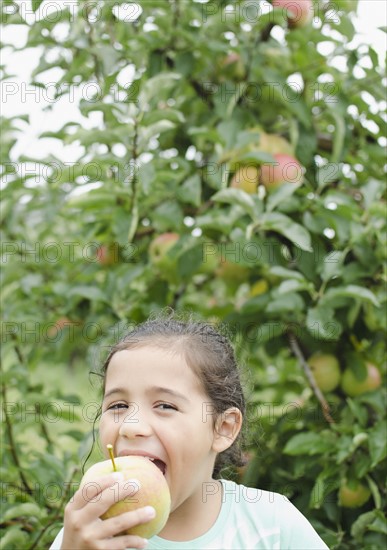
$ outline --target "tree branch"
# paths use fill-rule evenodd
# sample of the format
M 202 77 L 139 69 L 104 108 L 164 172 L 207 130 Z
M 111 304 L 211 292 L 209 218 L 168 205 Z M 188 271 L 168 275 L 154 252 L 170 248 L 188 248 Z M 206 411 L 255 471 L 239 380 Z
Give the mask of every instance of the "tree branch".
M 16 444 L 14 439 L 12 423 L 9 416 L 7 409 L 7 395 L 6 391 L 5 384 L 2 384 L 1 390 L 3 402 L 3 407 L 6 429 L 10 447 L 10 452 L 15 465 L 19 473 L 22 485 L 27 494 L 32 494 L 32 490 L 28 483 L 21 466 L 16 448 Z
M 329 405 L 321 391 L 317 385 L 313 374 L 301 350 L 297 340 L 293 333 L 289 332 L 288 336 L 291 348 L 293 353 L 298 360 L 305 373 L 305 374 L 314 393 L 321 405 L 324 417 L 328 423 L 335 423 L 335 422 L 331 415 L 331 411 Z

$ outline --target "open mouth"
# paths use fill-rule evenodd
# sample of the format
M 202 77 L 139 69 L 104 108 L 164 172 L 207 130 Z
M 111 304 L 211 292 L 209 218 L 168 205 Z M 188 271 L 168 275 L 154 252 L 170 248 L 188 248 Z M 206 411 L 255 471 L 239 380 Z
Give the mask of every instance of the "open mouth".
M 165 476 L 166 469 L 166 465 L 163 461 L 159 459 L 153 458 L 146 456 L 143 457 L 146 458 L 151 461 L 157 466 L 164 476 Z

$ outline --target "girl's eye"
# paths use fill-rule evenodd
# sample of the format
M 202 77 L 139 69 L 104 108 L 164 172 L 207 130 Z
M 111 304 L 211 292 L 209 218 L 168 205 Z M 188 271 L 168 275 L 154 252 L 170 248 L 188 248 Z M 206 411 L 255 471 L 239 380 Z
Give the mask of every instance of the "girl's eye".
M 128 408 L 128 405 L 124 403 L 114 403 L 108 407 L 108 410 L 113 410 L 124 409 Z
M 176 410 L 178 409 L 174 406 L 168 403 L 159 403 L 157 406 L 157 408 L 161 408 L 163 410 Z

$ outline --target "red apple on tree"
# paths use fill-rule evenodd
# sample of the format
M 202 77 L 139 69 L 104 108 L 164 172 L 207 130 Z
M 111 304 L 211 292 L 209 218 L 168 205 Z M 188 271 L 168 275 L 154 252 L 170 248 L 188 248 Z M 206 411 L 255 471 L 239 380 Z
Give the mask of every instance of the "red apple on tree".
M 96 255 L 98 263 L 103 266 L 110 266 L 118 263 L 119 259 L 119 251 L 117 243 L 107 244 L 100 245 L 97 249 Z
M 236 52 L 232 52 L 222 59 L 220 63 L 220 67 L 221 81 L 223 75 L 229 78 L 238 82 L 243 81 L 246 75 L 245 67 L 240 55 Z
M 301 183 L 303 179 L 303 170 L 301 165 L 297 159 L 290 155 L 280 153 L 273 155 L 274 159 L 274 163 L 267 163 L 261 166 L 260 176 L 261 182 L 268 191 L 276 189 L 285 183 L 293 183 L 297 185 Z
M 160 265 L 166 262 L 167 258 L 168 251 L 174 246 L 179 239 L 179 234 L 172 232 L 167 232 L 162 234 L 161 234 L 154 238 L 149 247 L 149 254 L 151 262 L 156 265 Z
M 353 397 L 372 391 L 380 387 L 382 381 L 380 372 L 376 366 L 368 362 L 366 364 L 366 376 L 361 380 L 358 379 L 350 368 L 346 369 L 343 374 L 341 386 L 343 390 L 348 396 Z
M 290 28 L 300 28 L 304 27 L 310 23 L 313 18 L 313 4 L 312 0 L 272 0 L 272 4 L 274 8 L 282 8 L 285 15 L 287 19 L 288 24 Z
M 67 327 L 74 325 L 75 323 L 65 316 L 61 317 L 60 317 L 54 322 L 56 323 L 50 324 L 50 325 L 47 330 L 47 336 L 50 338 L 55 338 L 63 332 L 66 328 Z

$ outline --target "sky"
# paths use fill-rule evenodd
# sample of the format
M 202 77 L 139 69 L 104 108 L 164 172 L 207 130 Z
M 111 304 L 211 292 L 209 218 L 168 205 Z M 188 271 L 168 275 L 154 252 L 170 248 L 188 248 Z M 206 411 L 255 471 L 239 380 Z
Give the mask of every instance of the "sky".
M 1 114 L 7 118 L 22 114 L 29 114 L 30 122 L 19 126 L 23 131 L 12 151 L 12 161 L 17 160 L 20 155 L 27 155 L 36 159 L 42 159 L 51 153 L 62 161 L 75 162 L 81 154 L 80 149 L 76 144 L 69 145 L 65 147 L 56 139 L 38 139 L 39 133 L 46 131 L 54 131 L 61 128 L 68 121 L 82 121 L 85 128 L 92 128 L 100 123 L 100 113 L 91 113 L 87 119 L 80 116 L 77 106 L 78 102 L 75 96 L 72 101 L 65 95 L 58 101 L 54 101 L 52 97 L 54 86 L 49 87 L 46 94 L 39 90 L 35 93 L 33 88 L 28 86 L 29 78 L 32 70 L 38 65 L 39 57 L 35 49 L 24 49 L 19 52 L 10 53 L 10 48 L 4 48 L 1 60 L 13 77 L 1 84 L 2 97 L 1 104 Z M 386 34 L 376 28 L 387 24 L 387 2 L 383 0 L 359 0 L 358 15 L 356 23 L 357 34 L 351 47 L 363 43 L 371 44 L 378 53 L 382 65 L 386 49 Z M 23 48 L 27 33 L 19 26 L 8 25 L 2 29 L 2 40 L 3 44 L 12 43 L 18 47 Z M 61 74 L 61 70 L 53 70 L 44 73 L 45 83 L 54 83 Z M 130 81 L 130 74 L 122 75 L 124 82 Z M 19 4 L 24 3 L 28 8 L 29 0 L 21 0 Z M 43 109 L 51 104 L 53 109 Z M 56 0 L 59 3 L 64 0 Z

